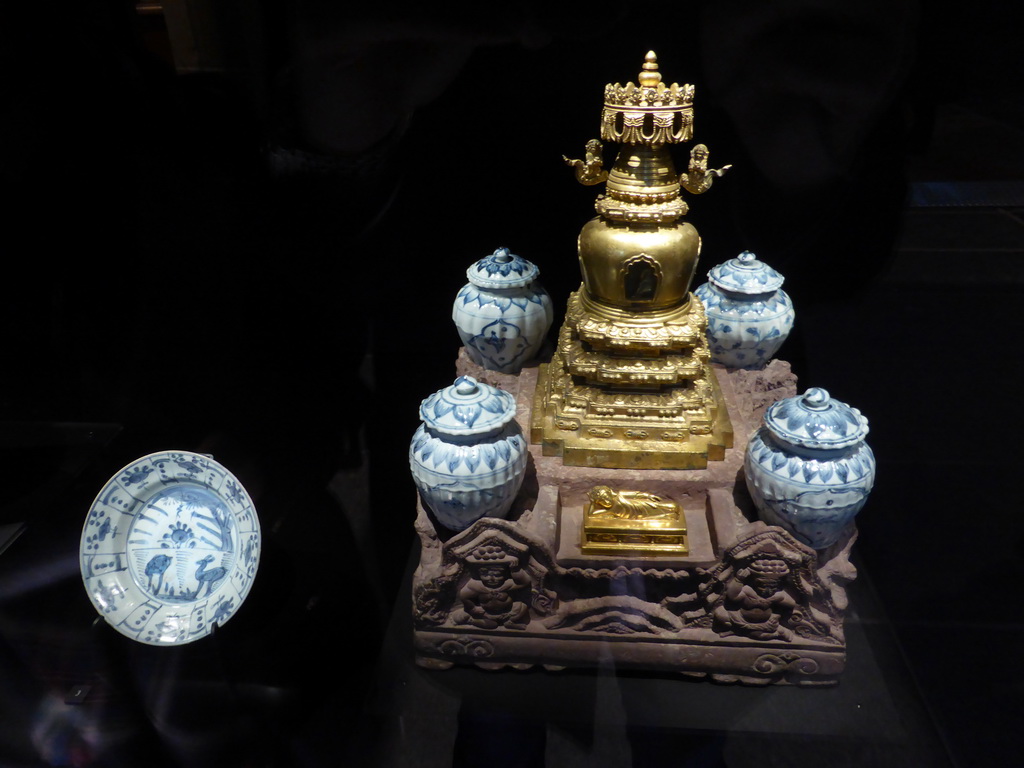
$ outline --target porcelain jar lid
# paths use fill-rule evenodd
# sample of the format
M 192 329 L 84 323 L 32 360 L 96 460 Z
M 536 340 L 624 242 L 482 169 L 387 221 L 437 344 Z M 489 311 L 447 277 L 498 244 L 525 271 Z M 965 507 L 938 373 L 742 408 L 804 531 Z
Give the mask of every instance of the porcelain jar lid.
M 832 398 L 826 390 L 821 388 L 810 388 L 802 395 L 778 401 L 771 405 L 765 414 L 764 423 L 771 433 L 784 442 L 800 447 L 815 449 L 839 449 L 855 445 L 863 440 L 869 431 L 868 422 L 859 410 Z
M 481 382 L 470 376 L 459 376 L 452 385 L 436 392 L 421 402 L 420 417 L 426 426 L 440 433 L 455 436 L 469 436 L 487 433 L 500 428 L 512 420 L 516 413 L 515 399 L 511 394 Z
M 479 287 L 495 289 L 524 287 L 534 281 L 539 275 L 539 268 L 531 262 L 510 252 L 507 248 L 502 247 L 495 250 L 494 253 L 479 260 L 467 269 L 467 277 L 471 283 Z
M 755 254 L 749 251 L 744 251 L 736 257 L 714 267 L 708 273 L 709 279 L 714 285 L 724 290 L 745 294 L 758 294 L 774 292 L 782 286 L 785 278 L 774 269 L 758 259 Z

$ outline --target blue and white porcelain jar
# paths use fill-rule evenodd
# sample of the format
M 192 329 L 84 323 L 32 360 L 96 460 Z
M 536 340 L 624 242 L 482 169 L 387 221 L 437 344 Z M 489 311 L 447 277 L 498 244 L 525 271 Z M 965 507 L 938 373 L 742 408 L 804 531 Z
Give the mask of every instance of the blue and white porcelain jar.
M 527 463 L 527 444 L 515 418 L 516 404 L 512 395 L 466 376 L 460 376 L 453 385 L 435 393 L 423 401 L 420 408 L 421 425 L 413 436 L 409 453 L 412 475 L 424 501 L 444 527 L 457 531 L 463 530 L 482 517 L 506 517 L 522 483 Z
M 791 331 L 795 315 L 792 300 L 781 288 L 784 277 L 747 250 L 738 256 L 710 269 L 708 282 L 697 287 L 693 293 L 704 303 L 708 320 L 707 333 L 712 361 L 728 367 L 750 369 L 761 368 L 772 358 Z
M 815 549 L 824 549 L 837 541 L 845 528 L 862 508 L 874 484 L 876 464 L 872 451 L 864 441 L 869 428 L 867 420 L 858 410 L 831 398 L 826 390 L 812 387 L 802 395 L 782 400 L 771 405 L 765 413 L 764 424 L 749 440 L 745 458 L 745 471 L 747 487 L 763 521 L 785 528 Z
M 539 269 L 532 263 L 512 253 L 506 248 L 498 248 L 493 254 L 477 261 L 467 271 L 469 283 L 460 290 L 454 303 L 452 316 L 467 353 L 474 362 L 489 370 L 514 374 L 539 353 L 553 320 L 553 309 L 550 297 L 537 280 Z

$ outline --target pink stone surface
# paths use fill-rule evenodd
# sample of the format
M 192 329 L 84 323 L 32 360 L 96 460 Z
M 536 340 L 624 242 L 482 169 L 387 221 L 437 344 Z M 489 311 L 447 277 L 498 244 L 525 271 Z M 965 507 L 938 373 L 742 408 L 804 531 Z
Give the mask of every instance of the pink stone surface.
M 845 664 L 842 624 L 846 584 L 857 576 L 848 556 L 857 531 L 852 527 L 834 547 L 816 554 L 781 531 L 756 520 L 741 472 L 746 444 L 771 402 L 796 394 L 796 380 L 786 362 L 773 360 L 763 371 L 715 369 L 734 429 L 735 443 L 724 458 L 702 470 L 621 470 L 563 466 L 560 457 L 543 457 L 540 445 L 531 445 L 526 479 L 507 520 L 482 520 L 459 534 L 436 529 L 428 511 L 418 503 L 416 528 L 423 549 L 413 581 L 414 644 L 419 664 L 442 669 L 457 663 L 489 668 L 543 666 L 552 669 L 593 666 L 612 657 L 621 668 L 662 671 L 725 682 L 824 685 L 835 683 Z M 722 563 L 767 537 L 776 542 L 785 536 L 791 551 L 815 564 L 809 577 L 817 583 L 813 609 L 830 636 L 804 637 L 792 633 L 765 639 L 739 639 L 714 623 L 731 614 L 694 612 L 709 595 L 696 590 L 697 582 L 716 572 L 733 581 L 744 573 Z M 638 557 L 584 554 L 579 549 L 584 500 L 588 491 L 597 484 L 648 491 L 680 501 L 687 518 L 690 555 Z M 532 605 L 527 626 L 472 627 L 466 617 L 463 587 L 473 575 L 457 553 L 497 544 L 521 551 L 519 578 L 529 578 L 537 595 L 546 594 L 547 609 Z M 518 421 L 528 435 L 538 368 L 532 364 L 516 377 L 483 370 L 461 351 L 456 370 L 516 395 Z M 583 584 L 612 583 L 605 591 L 574 593 Z M 620 592 L 627 578 L 645 585 L 638 594 Z M 551 591 L 558 582 L 569 595 Z
M 479 381 L 515 395 L 520 388 L 520 374 L 507 374 L 489 370 L 474 362 L 469 356 L 464 347 L 460 347 L 456 363 L 456 370 L 457 376 L 469 375 Z M 542 350 L 542 356 L 526 364 L 523 369 L 523 373 L 530 370 L 536 371 L 538 367 L 543 361 L 545 357 L 550 357 L 550 350 Z
M 595 485 L 641 490 L 670 498 L 680 503 L 686 513 L 694 557 L 686 560 L 704 562 L 712 542 L 719 548 L 728 544 L 755 516 L 743 479 L 744 454 L 749 437 L 761 424 L 764 412 L 776 400 L 796 395 L 796 378 L 787 362 L 773 359 L 763 370 L 751 371 L 713 366 L 733 425 L 735 446 L 727 450 L 724 461 L 709 462 L 707 469 L 675 470 L 612 469 L 564 466 L 560 457 L 543 456 L 541 445 L 530 445 L 530 461 L 523 487 L 509 516 L 543 539 L 551 548 L 579 560 L 578 544 L 574 553 L 565 536 L 566 547 L 559 544 L 557 505 L 574 520 L 581 517 L 587 494 Z M 457 375 L 467 375 L 516 395 L 517 421 L 529 436 L 534 396 L 539 374 L 539 363 L 533 362 L 516 375 L 498 373 L 484 369 L 469 358 L 464 348 L 460 348 L 456 364 Z M 719 491 L 716 513 L 721 521 L 715 531 L 714 515 L 709 518 L 708 493 L 713 489 Z M 598 560 L 612 558 L 608 556 L 591 556 Z

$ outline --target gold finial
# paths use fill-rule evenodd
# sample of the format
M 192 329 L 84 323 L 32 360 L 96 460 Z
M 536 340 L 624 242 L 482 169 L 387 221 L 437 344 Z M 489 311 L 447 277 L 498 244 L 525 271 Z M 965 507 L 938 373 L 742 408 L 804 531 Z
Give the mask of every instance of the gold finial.
M 656 87 L 661 81 L 662 77 L 658 70 L 657 57 L 655 52 L 652 50 L 646 54 L 642 72 L 638 76 L 639 84 L 643 87 Z

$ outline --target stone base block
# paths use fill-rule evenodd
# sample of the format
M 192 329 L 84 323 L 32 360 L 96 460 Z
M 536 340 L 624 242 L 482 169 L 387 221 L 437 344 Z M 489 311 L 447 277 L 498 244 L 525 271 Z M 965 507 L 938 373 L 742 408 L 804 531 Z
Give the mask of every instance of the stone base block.
M 704 470 L 654 470 L 569 467 L 532 445 L 527 478 L 508 520 L 483 519 L 458 534 L 441 529 L 420 503 L 416 525 L 421 545 L 420 561 L 413 580 L 414 647 L 419 665 L 436 668 L 468 663 L 482 668 L 585 667 L 613 663 L 617 668 L 653 671 L 742 684 L 827 685 L 836 681 L 845 664 L 843 616 L 846 606 L 845 585 L 857 575 L 847 556 L 857 534 L 853 526 L 829 550 L 814 552 L 781 529 L 756 520 L 742 475 L 743 449 L 770 403 L 795 394 L 796 383 L 786 363 L 774 361 L 761 371 L 715 369 L 736 433 L 736 445 Z M 596 485 L 640 490 L 676 500 L 685 514 L 690 550 L 685 554 L 587 554 L 581 550 L 583 511 L 588 491 Z M 531 366 L 515 377 L 502 376 L 493 383 L 517 395 L 518 420 L 525 429 L 530 425 L 538 369 Z M 488 378 L 462 356 L 458 373 Z

